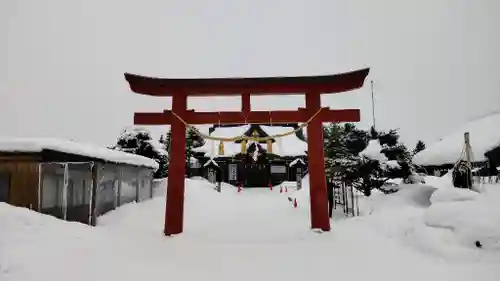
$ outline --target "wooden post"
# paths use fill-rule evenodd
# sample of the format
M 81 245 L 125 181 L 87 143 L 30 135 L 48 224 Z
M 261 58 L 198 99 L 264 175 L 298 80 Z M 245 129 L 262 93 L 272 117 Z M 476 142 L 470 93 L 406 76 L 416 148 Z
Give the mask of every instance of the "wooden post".
M 92 162 L 90 169 L 91 169 L 92 181 L 90 205 L 90 218 L 89 222 L 91 226 L 96 226 L 97 222 L 97 215 L 98 217 L 97 210 L 97 199 L 98 195 L 97 193 L 99 181 L 100 172 L 99 171 L 99 164 L 95 162 Z
M 68 190 L 69 174 L 68 163 L 64 163 L 63 165 L 64 169 L 63 184 L 62 198 L 63 212 L 63 220 L 67 221 L 67 217 L 68 195 Z
M 323 135 L 322 121 L 315 118 L 307 125 L 307 131 L 309 165 L 310 199 L 311 225 L 311 229 L 320 229 L 324 231 L 330 231 L 330 223 L 328 211 L 328 204 L 324 158 Z M 319 92 L 310 92 L 305 95 L 306 101 L 306 107 L 311 116 L 321 108 L 321 96 Z
M 472 189 L 471 188 L 470 183 L 472 179 L 472 153 L 470 143 L 470 136 L 469 132 L 468 132 L 464 133 L 465 150 L 467 166 L 469 168 L 466 183 L 466 188 Z
M 134 170 L 135 174 L 135 177 L 137 181 L 135 192 L 135 200 L 136 202 L 140 202 L 140 196 L 139 194 L 141 186 L 141 182 L 140 171 L 138 171 Z
M 168 236 L 175 234 L 183 233 L 184 196 L 185 186 L 185 173 L 186 167 L 185 163 L 186 143 L 186 126 L 181 120 L 174 118 L 171 125 L 171 154 L 169 168 L 168 184 L 167 189 L 164 234 Z M 172 110 L 182 118 L 185 114 L 187 107 L 187 96 L 184 92 L 183 94 L 172 96 Z
M 467 132 L 465 133 L 464 134 L 465 148 L 466 156 L 466 160 L 468 165 L 470 165 L 472 161 L 471 160 L 471 153 L 470 140 L 470 136 L 469 132 Z
M 38 169 L 38 196 L 37 200 L 38 206 L 38 212 L 42 212 L 42 191 L 43 185 L 42 187 L 43 179 L 43 165 L 44 164 L 40 163 L 37 165 Z
M 115 199 L 116 204 L 114 205 L 118 206 L 121 206 L 122 202 L 121 201 L 121 194 L 123 178 L 123 169 L 120 167 L 118 167 L 118 181 L 116 195 L 116 201 Z

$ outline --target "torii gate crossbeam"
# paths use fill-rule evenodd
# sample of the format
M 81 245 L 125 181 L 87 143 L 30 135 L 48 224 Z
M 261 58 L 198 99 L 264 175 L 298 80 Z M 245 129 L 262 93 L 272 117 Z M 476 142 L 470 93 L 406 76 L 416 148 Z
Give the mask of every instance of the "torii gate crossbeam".
M 156 113 L 135 113 L 134 124 L 139 125 L 163 125 L 170 124 L 172 135 L 164 230 L 165 235 L 183 233 L 185 156 L 186 151 L 185 124 L 174 115 L 180 116 L 187 124 L 266 123 L 285 123 L 304 122 L 321 109 L 321 112 L 307 125 L 308 153 L 309 163 L 311 228 L 326 231 L 330 230 L 324 161 L 322 122 L 356 122 L 360 120 L 360 111 L 355 109 L 331 110 L 327 108 L 321 108 L 321 93 L 337 93 L 357 89 L 363 85 L 370 69 L 363 69 L 354 72 L 324 76 L 300 77 L 244 78 L 190 79 L 161 79 L 125 74 L 132 90 L 136 93 L 155 96 L 172 96 L 172 110 Z M 305 95 L 306 109 L 300 108 L 295 111 L 251 111 L 250 94 L 266 94 L 270 95 L 299 93 Z M 188 96 L 215 96 L 217 95 L 242 95 L 242 112 L 198 112 L 186 109 Z

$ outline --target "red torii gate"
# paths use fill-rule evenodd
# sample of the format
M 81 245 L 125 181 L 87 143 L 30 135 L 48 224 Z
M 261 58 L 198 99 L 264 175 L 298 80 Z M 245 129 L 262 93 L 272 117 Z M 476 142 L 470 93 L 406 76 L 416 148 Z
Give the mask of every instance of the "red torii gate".
M 171 125 L 172 138 L 166 205 L 164 235 L 178 234 L 183 232 L 185 163 L 186 143 L 185 135 L 186 125 L 174 115 L 177 115 L 189 124 L 237 124 L 288 123 L 305 122 L 321 109 L 320 113 L 307 125 L 308 155 L 309 161 L 311 229 L 330 230 L 330 226 L 324 164 L 323 133 L 322 122 L 356 122 L 360 120 L 360 109 L 352 109 L 332 110 L 328 108 L 321 108 L 321 93 L 338 93 L 361 88 L 369 72 L 369 68 L 350 72 L 333 75 L 296 77 L 244 78 L 182 79 L 167 79 L 148 77 L 125 73 L 125 78 L 128 82 L 132 91 L 139 94 L 172 97 L 172 109 L 157 113 L 134 113 L 134 125 Z M 251 111 L 250 95 L 289 95 L 292 94 L 305 94 L 306 108 L 300 108 L 294 111 Z M 187 96 L 234 96 L 241 95 L 242 99 L 241 112 L 197 112 L 187 109 Z

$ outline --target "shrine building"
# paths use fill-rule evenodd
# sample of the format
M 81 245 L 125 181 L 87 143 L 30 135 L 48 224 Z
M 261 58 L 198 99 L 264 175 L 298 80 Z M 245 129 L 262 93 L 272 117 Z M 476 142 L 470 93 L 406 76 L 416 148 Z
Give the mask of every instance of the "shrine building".
M 241 184 L 245 187 L 266 187 L 270 184 L 276 185 L 286 181 L 296 181 L 297 177 L 302 178 L 307 169 L 307 143 L 302 128 L 296 123 L 290 124 L 276 124 L 216 125 L 212 126 L 209 131 L 210 136 L 225 138 L 235 137 L 244 135 L 256 139 L 230 141 L 206 140 L 204 145 L 194 149 L 194 156 L 200 163 L 191 169 L 198 170 L 193 172 L 213 181 L 215 180 L 213 172 L 216 172 L 217 180 L 235 185 Z M 266 137 L 291 133 L 291 134 L 265 140 L 257 140 Z

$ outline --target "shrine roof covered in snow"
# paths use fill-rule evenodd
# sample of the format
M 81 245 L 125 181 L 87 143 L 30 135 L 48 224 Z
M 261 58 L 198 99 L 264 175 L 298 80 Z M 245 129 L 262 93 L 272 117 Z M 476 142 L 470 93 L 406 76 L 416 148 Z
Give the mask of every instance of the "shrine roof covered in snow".
M 129 153 L 110 149 L 96 145 L 76 142 L 68 140 L 44 138 L 0 138 L 0 153 L 40 153 L 44 151 L 52 151 L 85 157 L 92 159 L 121 164 L 127 164 L 135 166 L 158 169 L 159 165 L 155 160 Z
M 313 91 L 323 93 L 338 93 L 353 90 L 362 87 L 365 79 L 369 72 L 369 68 L 331 75 L 311 76 L 281 77 L 234 78 L 157 78 L 125 73 L 125 78 L 128 82 L 132 91 L 141 94 L 155 96 L 172 96 L 176 93 L 187 93 L 192 96 L 229 95 L 239 95 L 242 93 L 251 93 L 252 95 L 305 93 L 309 91 Z
M 295 133 L 290 135 L 278 138 L 272 143 L 272 150 L 274 154 L 284 157 L 307 156 L 308 147 L 306 142 L 298 138 Z M 239 154 L 241 151 L 241 144 L 234 142 L 224 142 L 224 154 L 220 156 L 218 146 L 220 141 L 206 140 L 205 144 L 200 147 L 192 149 L 197 152 L 202 152 L 207 157 L 213 158 L 220 157 L 230 157 Z M 227 127 L 218 127 L 214 129 L 210 135 L 216 137 L 222 137 L 227 138 L 241 136 L 250 129 L 252 125 L 248 124 L 246 125 Z M 294 127 L 284 126 L 279 126 L 275 125 L 271 126 L 260 125 L 259 127 L 268 135 L 273 135 L 287 133 L 293 131 Z M 250 145 L 254 142 L 250 141 L 247 145 Z

